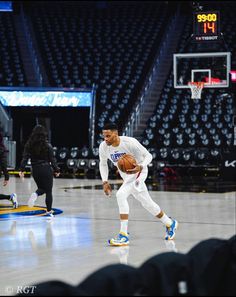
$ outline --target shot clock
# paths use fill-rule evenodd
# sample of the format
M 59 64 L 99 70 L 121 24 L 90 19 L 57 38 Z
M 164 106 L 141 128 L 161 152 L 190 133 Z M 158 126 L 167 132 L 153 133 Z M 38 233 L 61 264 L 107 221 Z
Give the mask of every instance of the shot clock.
M 194 25 L 193 32 L 193 36 L 195 41 L 216 41 L 219 39 L 220 35 L 220 16 L 219 11 L 212 11 L 204 12 L 200 11 L 194 13 L 194 18 L 193 27 Z

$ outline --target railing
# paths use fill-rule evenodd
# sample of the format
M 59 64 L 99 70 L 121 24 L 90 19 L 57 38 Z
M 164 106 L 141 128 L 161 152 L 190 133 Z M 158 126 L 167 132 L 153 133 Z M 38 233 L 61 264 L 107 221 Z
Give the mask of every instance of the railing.
M 29 47 L 30 52 L 33 64 L 33 67 L 37 77 L 37 79 L 39 86 L 42 86 L 43 84 L 43 79 L 39 63 L 37 55 L 35 48 L 33 44 L 32 37 L 32 33 L 31 35 L 30 30 L 27 19 L 23 10 L 22 4 L 21 6 L 20 15 L 21 17 L 25 35 L 26 37 L 27 43 Z
M 89 125 L 89 140 L 90 148 L 92 148 L 94 147 L 95 135 L 95 122 L 96 104 L 96 88 L 95 84 L 93 84 L 92 89 L 92 104 L 90 108 Z
M 177 17 L 179 14 L 179 12 L 177 12 L 171 22 L 166 33 L 162 42 L 161 41 L 161 46 L 156 55 L 155 60 L 155 61 L 151 70 L 150 70 L 144 83 L 144 85 L 138 97 L 138 100 L 131 113 L 130 118 L 127 123 L 123 130 L 123 135 L 129 136 L 133 136 L 133 132 L 138 129 L 137 128 L 140 123 L 140 122 L 144 108 L 144 105 L 146 101 L 145 99 L 153 80 L 154 76 L 157 75 L 160 70 L 159 67 L 162 56 L 165 54 L 169 39 L 170 39 L 171 31 L 173 31 L 173 28 L 175 25 Z

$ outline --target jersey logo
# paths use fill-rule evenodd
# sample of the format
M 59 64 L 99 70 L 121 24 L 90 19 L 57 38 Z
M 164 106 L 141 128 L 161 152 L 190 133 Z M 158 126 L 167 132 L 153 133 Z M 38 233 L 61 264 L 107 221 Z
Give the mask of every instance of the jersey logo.
M 123 153 L 115 152 L 114 154 L 110 154 L 111 159 L 115 164 L 119 159 L 120 157 L 126 154 L 127 153 Z

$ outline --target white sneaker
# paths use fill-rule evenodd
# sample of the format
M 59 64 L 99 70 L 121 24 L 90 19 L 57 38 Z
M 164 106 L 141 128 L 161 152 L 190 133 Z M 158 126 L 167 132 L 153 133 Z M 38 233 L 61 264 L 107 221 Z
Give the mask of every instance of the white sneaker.
M 46 211 L 44 216 L 51 218 L 55 217 L 54 216 L 54 213 L 53 215 L 54 211 L 52 210 L 50 211 Z
M 17 195 L 14 193 L 13 192 L 10 196 L 10 200 L 12 203 L 14 209 L 18 208 L 18 206 Z
M 121 232 L 120 232 L 117 237 L 113 238 L 108 240 L 109 245 L 112 246 L 125 246 L 129 245 L 129 234 L 128 234 Z
M 166 235 L 165 240 L 170 240 L 174 239 L 177 227 L 178 227 L 178 222 L 175 220 L 173 220 L 172 225 L 170 227 L 166 227 Z
M 29 207 L 33 207 L 37 198 L 38 198 L 38 196 L 35 192 L 31 194 L 31 196 L 28 201 L 28 205 Z

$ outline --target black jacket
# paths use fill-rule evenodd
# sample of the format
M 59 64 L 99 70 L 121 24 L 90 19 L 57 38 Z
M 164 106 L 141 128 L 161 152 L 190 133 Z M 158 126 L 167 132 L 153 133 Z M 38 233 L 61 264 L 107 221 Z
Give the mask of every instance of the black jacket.
M 28 159 L 31 159 L 31 163 L 32 167 L 39 165 L 47 164 L 51 165 L 53 169 L 55 172 L 59 172 L 60 170 L 60 169 L 57 165 L 57 163 L 53 153 L 53 148 L 49 142 L 48 144 L 48 153 L 49 154 L 40 156 L 35 156 L 32 154 L 31 153 L 27 147 L 28 146 L 25 146 L 23 154 L 23 157 L 20 166 L 20 171 L 24 171 L 25 168 L 27 163 Z

